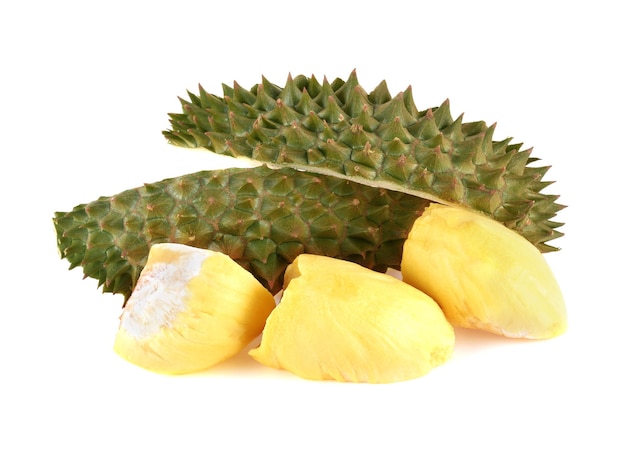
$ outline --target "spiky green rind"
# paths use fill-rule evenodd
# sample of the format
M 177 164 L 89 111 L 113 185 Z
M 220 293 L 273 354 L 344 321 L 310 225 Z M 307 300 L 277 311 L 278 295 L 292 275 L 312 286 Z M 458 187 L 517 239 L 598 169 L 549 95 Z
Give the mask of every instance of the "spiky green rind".
M 325 78 L 321 84 L 315 77 L 289 76 L 283 88 L 265 80 L 248 90 L 235 83 L 233 87 L 223 85 L 223 96 L 212 95 L 199 86 L 199 94 L 189 93 L 190 101 L 181 99 L 182 113 L 170 114 L 171 129 L 163 132 L 171 144 L 189 147 L 203 147 L 220 154 L 247 158 L 277 166 L 286 166 L 317 173 L 331 174 L 367 184 L 407 193 L 443 203 L 463 205 L 487 214 L 523 235 L 543 252 L 557 250 L 546 242 L 563 235 L 557 229 L 563 224 L 552 220 L 563 206 L 556 203 L 558 196 L 540 192 L 550 183 L 542 180 L 549 167 L 532 167 L 531 149 L 521 150 L 521 144 L 511 144 L 511 139 L 493 141 L 495 126 L 488 126 L 483 122 L 462 123 L 462 116 L 455 119 L 451 116 L 448 100 L 438 107 L 420 111 L 415 106 L 410 87 L 392 98 L 384 81 L 370 93 L 361 88 L 354 71 L 346 81 L 337 79 L 330 84 Z
M 382 271 L 388 268 L 399 268 L 403 244 L 413 223 L 430 202 L 417 197 L 328 176 L 305 173 L 286 168 L 278 170 L 261 166 L 254 168 L 238 168 L 200 172 L 149 184 L 77 206 L 70 212 L 57 212 L 53 220 L 61 256 L 69 261 L 70 269 L 81 266 L 85 276 L 97 279 L 104 292 L 121 293 L 128 299 L 146 262 L 150 246 L 155 243 L 170 242 L 217 250 L 227 254 L 254 275 L 273 293 L 280 291 L 285 268 L 299 254 L 305 252 L 351 260 L 372 269 Z

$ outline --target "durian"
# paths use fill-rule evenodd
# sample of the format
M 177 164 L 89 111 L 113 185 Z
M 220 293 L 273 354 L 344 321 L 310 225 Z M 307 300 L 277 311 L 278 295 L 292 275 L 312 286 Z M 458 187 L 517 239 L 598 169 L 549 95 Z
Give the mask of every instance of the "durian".
M 120 356 L 141 367 L 156 372 L 174 374 L 190 373 L 206 369 L 233 356 L 242 350 L 261 333 L 266 319 L 275 305 L 274 297 L 248 272 L 223 253 L 177 244 L 165 243 L 153 245 L 137 285 L 121 315 L 119 329 L 115 338 L 114 349 Z
M 216 153 L 249 159 L 280 167 L 285 166 L 320 174 L 329 174 L 361 183 L 403 192 L 444 204 L 461 205 L 486 214 L 521 234 L 543 252 L 557 250 L 548 242 L 562 235 L 558 229 L 562 224 L 552 219 L 563 206 L 556 203 L 558 196 L 540 192 L 551 183 L 542 180 L 549 167 L 532 165 L 537 159 L 531 156 L 531 149 L 522 150 L 522 144 L 512 143 L 512 138 L 494 141 L 495 125 L 488 126 L 483 122 L 462 123 L 462 115 L 454 120 L 447 100 L 437 107 L 420 110 L 415 105 L 411 86 L 392 97 L 384 80 L 369 94 L 360 84 L 354 70 L 345 81 L 338 78 L 331 83 L 325 77 L 321 83 L 313 76 L 289 76 L 283 88 L 262 77 L 262 82 L 247 90 L 235 82 L 233 86 L 223 85 L 223 96 L 211 94 L 199 86 L 199 94 L 188 92 L 189 100 L 180 99 L 183 112 L 170 114 L 171 128 L 163 132 L 170 143 L 181 146 L 205 148 Z
M 54 222 L 60 254 L 70 262 L 70 269 L 81 265 L 85 276 L 97 279 L 104 292 L 122 293 L 127 300 L 146 262 L 149 249 L 154 243 L 173 242 L 224 252 L 258 278 L 274 294 L 281 289 L 284 270 L 300 253 L 318 254 L 353 261 L 377 271 L 400 267 L 404 242 L 414 221 L 431 202 L 461 206 L 488 216 L 520 234 L 542 252 L 557 250 L 547 242 L 561 235 L 553 218 L 563 206 L 556 203 L 558 196 L 540 192 L 551 183 L 541 180 L 549 167 L 532 167 L 536 159 L 510 139 L 492 141 L 494 129 L 481 122 L 463 123 L 460 117 L 453 120 L 447 100 L 439 107 L 418 111 L 414 104 L 411 87 L 392 98 L 383 80 L 370 94 L 364 91 L 353 72 L 347 80 L 319 83 L 314 77 L 289 76 L 283 89 L 264 79 L 248 91 L 235 82 L 234 87 L 223 86 L 223 97 L 210 94 L 201 87 L 198 95 L 189 93 L 190 101 L 181 100 L 184 112 L 170 115 L 172 129 L 163 132 L 172 144 L 205 148 L 223 154 L 271 163 L 270 167 L 199 172 L 165 180 L 76 206 L 71 212 L 55 212 Z
M 431 204 L 415 222 L 404 245 L 401 271 L 403 280 L 426 293 L 437 301 L 445 313 L 447 318 L 454 326 L 483 330 L 509 337 L 535 339 L 551 338 L 562 334 L 567 329 L 567 313 L 562 293 L 554 275 L 542 254 L 524 238 L 487 216 L 464 208 Z
M 306 379 L 372 383 L 390 383 L 420 377 L 449 360 L 453 352 L 455 338 L 452 326 L 447 322 L 441 309 L 430 297 L 389 274 L 377 273 L 351 262 L 317 255 L 301 254 L 286 270 L 284 291 L 279 304 L 268 317 L 259 346 L 248 353 L 259 362 L 269 367 L 286 370 Z
M 414 221 L 430 202 L 415 196 L 368 186 L 330 176 L 311 174 L 286 168 L 277 171 L 260 165 L 254 168 L 237 168 L 199 172 L 152 183 L 77 206 L 69 212 L 57 212 L 53 220 L 57 235 L 57 243 L 61 256 L 70 262 L 70 269 L 81 266 L 85 276 L 97 279 L 104 292 L 118 293 L 129 297 L 146 262 L 151 247 L 158 243 L 177 243 L 225 253 L 255 276 L 274 294 L 281 290 L 284 270 L 299 254 L 306 252 L 350 260 L 377 271 L 384 271 L 390 267 L 399 269 L 403 244 Z

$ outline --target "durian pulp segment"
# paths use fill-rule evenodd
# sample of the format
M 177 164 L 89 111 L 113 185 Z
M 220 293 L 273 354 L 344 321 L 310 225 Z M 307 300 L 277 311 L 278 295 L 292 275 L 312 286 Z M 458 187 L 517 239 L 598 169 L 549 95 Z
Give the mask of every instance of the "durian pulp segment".
M 483 330 L 509 337 L 539 339 L 550 338 L 562 334 L 567 329 L 567 314 L 562 292 L 543 255 L 523 237 L 486 216 L 464 208 L 431 204 L 415 223 L 404 246 L 401 271 L 405 281 L 428 294 L 440 304 L 450 322 L 456 326 Z
M 187 373 L 206 369 L 234 355 L 260 334 L 267 317 L 275 305 L 273 296 L 251 275 L 225 254 L 176 244 L 156 244 L 151 249 L 147 264 L 142 273 L 137 288 L 129 299 L 121 318 L 120 326 L 115 343 L 115 351 L 129 361 L 152 371 L 168 373 Z
M 377 383 L 390 383 L 422 376 L 451 357 L 454 345 L 454 333 L 438 305 L 428 296 L 390 275 L 375 272 L 350 262 L 317 255 L 302 254 L 287 268 L 285 289 L 280 303 L 269 317 L 259 346 L 248 353 L 258 361 L 270 367 L 287 370 L 301 377 L 309 379 Z

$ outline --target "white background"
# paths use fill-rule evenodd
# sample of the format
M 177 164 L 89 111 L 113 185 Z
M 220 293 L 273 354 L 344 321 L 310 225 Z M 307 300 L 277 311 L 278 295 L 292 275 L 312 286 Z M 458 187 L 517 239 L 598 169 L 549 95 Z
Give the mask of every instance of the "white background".
M 483 448 L 487 449 L 626 448 L 624 368 L 624 210 L 625 90 L 623 16 L 616 1 L 528 2 L 345 2 L 336 1 L 281 2 L 119 1 L 99 2 L 25 1 L 0 5 L 0 141 L 2 198 L 0 227 L 2 242 L 0 353 L 0 448 L 117 448 L 271 448 L 275 449 L 338 448 Z M 123 299 L 99 291 L 94 280 L 86 279 L 57 255 L 52 213 L 147 182 L 218 166 L 212 155 L 168 146 L 160 132 L 168 127 L 167 112 L 179 112 L 178 98 L 201 83 L 208 91 L 221 95 L 221 84 L 236 81 L 249 88 L 264 76 L 282 86 L 288 73 L 346 78 L 355 67 L 361 84 L 370 91 L 384 78 L 393 94 L 411 85 L 418 109 L 436 106 L 449 97 L 453 115 L 498 124 L 495 138 L 514 137 L 552 167 L 545 178 L 557 181 L 549 188 L 568 208 L 558 215 L 566 236 L 554 242 L 563 250 L 546 256 L 564 290 L 571 324 L 566 335 L 546 342 L 519 342 L 459 330 L 454 359 L 422 378 L 392 385 L 362 385 L 307 381 L 259 365 L 243 354 L 203 374 L 170 378 L 139 369 L 118 358 L 111 350 Z

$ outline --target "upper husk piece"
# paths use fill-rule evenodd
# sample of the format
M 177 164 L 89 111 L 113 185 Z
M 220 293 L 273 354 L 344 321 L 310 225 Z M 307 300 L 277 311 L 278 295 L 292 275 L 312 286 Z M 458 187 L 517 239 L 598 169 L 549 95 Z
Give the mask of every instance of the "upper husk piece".
M 198 94 L 189 93 L 190 100 L 181 99 L 182 112 L 170 114 L 171 129 L 163 132 L 169 142 L 179 146 L 202 147 L 220 154 L 246 158 L 276 166 L 283 166 L 346 178 L 361 183 L 403 192 L 441 203 L 462 205 L 486 214 L 518 232 L 544 253 L 558 249 L 547 243 L 563 234 L 557 230 L 562 224 L 551 219 L 564 207 L 557 203 L 558 196 L 540 192 L 552 182 L 542 181 L 548 166 L 532 166 L 531 149 L 522 150 L 522 144 L 512 144 L 510 139 L 493 141 L 495 125 L 489 126 L 482 122 L 462 123 L 462 115 L 454 120 L 447 100 L 437 107 L 418 111 L 413 100 L 411 87 L 392 97 L 384 81 L 368 94 L 360 84 L 354 71 L 346 80 L 336 79 L 331 83 L 325 78 L 321 83 L 313 76 L 289 76 L 283 88 L 265 80 L 248 90 L 235 83 L 232 87 L 223 85 L 223 96 L 211 95 L 200 86 Z

